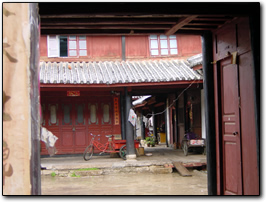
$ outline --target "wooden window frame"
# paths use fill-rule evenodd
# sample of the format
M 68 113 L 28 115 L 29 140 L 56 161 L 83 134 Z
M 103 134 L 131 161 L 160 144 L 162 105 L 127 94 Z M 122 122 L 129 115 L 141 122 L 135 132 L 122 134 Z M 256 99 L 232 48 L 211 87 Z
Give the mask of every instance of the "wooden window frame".
M 80 36 L 72 35 L 48 35 L 47 38 L 47 56 L 50 57 L 70 58 L 77 58 L 84 57 L 88 57 L 87 39 L 88 38 L 84 35 Z M 60 36 L 66 36 L 67 38 L 67 49 L 68 56 L 60 56 Z M 50 49 L 53 47 L 50 47 L 50 37 L 52 36 L 56 36 L 56 38 L 58 45 L 53 49 L 58 49 L 57 52 L 59 53 L 55 54 L 51 54 Z M 71 41 L 75 41 L 76 43 L 76 47 L 74 48 L 70 48 L 70 43 Z M 86 48 L 80 48 L 80 41 L 85 41 Z M 70 51 L 72 51 L 74 50 L 76 51 L 76 55 L 74 56 L 70 56 Z M 80 51 L 86 51 L 86 55 L 84 55 L 80 56 Z M 72 39 L 71 37 L 75 36 L 75 39 Z M 82 38 L 85 37 L 84 39 Z
M 150 35 L 149 38 L 150 51 L 150 55 L 153 57 L 162 57 L 173 56 L 177 56 L 178 54 L 177 37 L 176 35 L 172 35 L 168 36 L 164 35 Z M 167 48 L 162 48 L 161 45 L 161 41 L 164 41 L 167 40 Z M 151 44 L 152 42 L 153 41 L 157 41 L 158 47 L 156 48 L 152 48 Z M 170 44 L 171 39 L 173 42 L 175 39 L 176 43 L 176 48 L 174 48 L 170 47 L 171 42 Z M 158 52 L 158 54 L 156 55 L 152 54 L 152 50 L 157 50 Z M 167 50 L 167 54 L 162 54 L 161 51 L 163 50 Z M 176 50 L 177 53 L 173 54 L 171 54 L 171 50 Z M 151 36 L 155 36 L 158 38 L 156 39 L 152 39 Z M 166 38 L 167 39 L 163 38 L 161 40 L 161 36 L 165 36 Z M 175 38 L 172 37 L 174 36 Z

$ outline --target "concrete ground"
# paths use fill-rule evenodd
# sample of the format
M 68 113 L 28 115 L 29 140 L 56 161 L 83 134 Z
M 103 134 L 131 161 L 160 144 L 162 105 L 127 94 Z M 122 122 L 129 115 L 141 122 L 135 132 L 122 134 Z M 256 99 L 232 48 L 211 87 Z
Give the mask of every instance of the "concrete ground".
M 65 155 L 56 156 L 50 157 L 45 157 L 41 158 L 42 175 L 49 171 L 62 170 L 69 170 L 87 168 L 112 169 L 112 170 L 117 169 L 138 167 L 138 168 L 142 167 L 161 166 L 167 167 L 166 165 L 172 166 L 172 162 L 182 162 L 186 166 L 199 166 L 206 165 L 206 155 L 194 153 L 190 153 L 186 157 L 181 149 L 175 150 L 171 148 L 161 145 L 155 147 L 150 147 L 144 148 L 145 155 L 137 157 L 136 160 L 124 160 L 119 157 L 115 158 L 111 158 L 109 154 L 100 156 L 93 156 L 90 160 L 86 161 L 84 160 L 82 155 L 69 156 Z M 147 154 L 151 154 L 151 156 L 147 156 Z
M 153 154 L 150 156 L 138 156 L 136 160 L 124 160 L 119 157 L 111 159 L 110 155 L 94 156 L 89 161 L 85 161 L 82 155 L 68 156 L 58 156 L 41 158 L 42 176 L 42 195 L 207 195 L 207 171 L 192 169 L 189 168 L 203 168 L 206 164 L 206 156 L 201 154 L 191 153 L 186 157 L 182 150 L 175 150 L 161 146 L 157 146 L 150 148 L 144 148 L 145 154 Z M 188 177 L 182 177 L 178 171 L 173 168 L 173 162 L 182 162 L 184 166 L 188 167 L 189 173 L 192 174 Z

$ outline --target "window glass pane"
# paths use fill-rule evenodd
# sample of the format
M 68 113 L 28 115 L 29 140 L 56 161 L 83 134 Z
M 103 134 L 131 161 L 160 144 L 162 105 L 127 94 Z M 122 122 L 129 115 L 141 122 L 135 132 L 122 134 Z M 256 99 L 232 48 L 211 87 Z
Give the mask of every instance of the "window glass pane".
M 158 48 L 158 41 L 156 40 L 151 40 L 151 48 Z
M 64 105 L 64 113 L 63 111 L 64 115 L 64 123 L 70 123 L 70 106 L 68 105 Z
M 157 35 L 150 35 L 150 39 L 157 39 Z
M 86 36 L 79 36 L 79 39 L 86 40 Z
M 161 55 L 168 55 L 168 49 L 161 49 Z
M 76 36 L 69 36 L 69 39 L 72 40 L 76 40 Z
M 151 55 L 158 55 L 158 50 L 151 50 Z
M 177 44 L 176 40 L 170 40 L 170 48 L 177 48 Z
M 172 54 L 177 54 L 177 52 L 178 54 L 177 49 L 171 49 L 170 52 Z
M 68 50 L 67 41 L 67 37 L 63 36 L 60 36 L 60 57 L 67 57 L 68 55 Z
M 91 123 L 96 123 L 96 105 L 91 105 L 90 108 L 90 113 Z
M 69 49 L 76 49 L 76 41 L 69 41 Z
M 83 123 L 83 106 L 82 105 L 78 105 L 77 112 L 77 119 L 78 123 Z
M 165 35 L 160 35 L 160 39 L 167 39 L 167 36 Z
M 80 41 L 79 42 L 79 49 L 86 49 L 86 41 L 84 40 Z
M 87 50 L 80 50 L 79 52 L 79 56 L 87 56 Z
M 167 48 L 168 47 L 167 40 L 160 40 L 161 49 L 162 48 Z
M 109 105 L 105 104 L 103 108 L 103 120 L 105 123 L 109 122 Z
M 50 108 L 50 122 L 53 124 L 57 123 L 56 122 L 56 117 L 57 119 L 56 114 L 56 105 L 51 105 Z
M 69 52 L 69 56 L 77 56 L 77 51 L 75 50 L 70 50 Z
M 172 39 L 176 39 L 176 36 L 174 35 L 170 35 L 169 38 Z

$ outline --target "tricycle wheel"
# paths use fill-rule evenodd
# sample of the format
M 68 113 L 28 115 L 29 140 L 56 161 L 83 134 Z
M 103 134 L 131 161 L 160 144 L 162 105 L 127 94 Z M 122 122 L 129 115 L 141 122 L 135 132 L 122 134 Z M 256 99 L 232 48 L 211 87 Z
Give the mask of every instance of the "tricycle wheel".
M 123 145 L 120 149 L 119 153 L 120 157 L 124 160 L 126 160 L 126 153 L 127 155 L 126 145 Z
M 187 156 L 188 154 L 188 146 L 186 141 L 183 142 L 183 147 L 184 155 Z
M 89 161 L 87 160 L 91 159 L 92 155 L 93 155 L 94 149 L 93 145 L 88 145 L 90 146 L 87 146 L 83 154 L 83 157 L 85 161 Z

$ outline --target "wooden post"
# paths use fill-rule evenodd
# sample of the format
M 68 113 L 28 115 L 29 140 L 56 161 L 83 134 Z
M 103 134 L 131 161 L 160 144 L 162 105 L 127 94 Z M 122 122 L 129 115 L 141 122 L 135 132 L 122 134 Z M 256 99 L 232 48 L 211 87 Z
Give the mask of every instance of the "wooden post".
M 120 95 L 120 101 L 121 117 L 121 139 L 124 140 L 126 139 L 125 130 L 125 96 L 122 92 Z M 126 92 L 126 89 L 125 90 Z
M 214 111 L 215 113 L 214 107 L 215 109 L 214 102 L 214 86 L 213 67 L 211 63 L 213 60 L 212 53 L 213 55 L 212 40 L 212 32 L 205 32 L 202 36 L 202 46 L 203 64 L 204 84 L 203 82 L 204 90 L 204 97 L 205 105 L 206 129 L 207 159 L 208 181 L 208 195 L 217 195 L 217 187 L 216 168 L 217 170 L 216 163 L 216 141 L 215 126 L 215 122 L 214 118 L 215 116 Z
M 132 106 L 132 100 L 131 91 L 130 93 L 126 87 L 125 92 L 125 125 L 126 139 L 127 155 L 127 159 L 135 159 L 136 157 L 135 149 L 134 144 L 133 128 L 132 124 L 128 121 L 129 112 Z
M 31 39 L 30 43 L 31 47 L 30 58 L 30 73 L 31 86 L 30 90 L 31 108 L 31 158 L 30 162 L 31 182 L 31 188 L 32 186 L 31 193 L 33 195 L 41 195 L 41 177 L 40 164 L 41 166 L 40 159 L 40 122 L 39 99 L 40 94 L 39 90 L 38 77 L 39 72 L 37 67 L 39 67 L 39 45 L 38 47 L 39 39 L 39 35 L 38 8 L 38 3 L 30 3 L 29 6 L 30 10 L 31 28 Z
M 169 122 L 167 121 L 169 121 L 168 117 L 169 117 L 168 109 L 165 111 L 165 129 L 166 143 L 167 147 L 169 147 L 168 140 L 168 134 L 167 136 L 168 130 L 168 126 Z M 165 100 L 166 98 L 165 104 L 166 102 L 165 108 L 168 108 L 168 98 L 166 96 Z
M 260 19 L 260 12 L 257 12 L 250 16 L 249 19 L 250 27 L 251 45 L 253 60 L 254 71 L 253 76 L 254 96 L 255 114 L 256 134 L 256 141 L 257 149 L 256 147 L 257 155 L 257 159 L 258 177 L 260 180 L 260 127 L 260 75 L 261 77 L 260 70 Z M 257 5 L 257 10 L 259 10 L 260 5 Z
M 121 38 L 122 42 L 122 60 L 125 61 L 126 59 L 125 46 L 125 36 L 122 36 L 122 40 Z
M 175 117 L 176 115 L 175 124 L 175 131 L 176 129 L 175 134 L 175 141 L 177 145 L 176 145 L 177 147 L 175 148 L 178 148 L 179 139 L 180 133 L 179 135 L 178 124 L 178 120 L 179 122 L 178 117 L 178 104 L 179 98 L 177 101 L 176 99 L 175 106 Z M 175 99 L 177 98 L 178 94 L 179 93 L 175 93 Z M 181 141 L 180 144 L 181 146 Z
M 141 129 L 141 139 L 144 140 L 145 138 L 145 127 L 143 121 L 143 110 L 141 110 L 141 121 L 140 125 Z
M 157 133 L 157 121 L 156 116 L 153 115 L 153 134 L 156 139 L 157 140 L 158 140 Z M 155 108 L 154 106 L 152 109 L 152 113 L 155 114 L 156 113 Z

